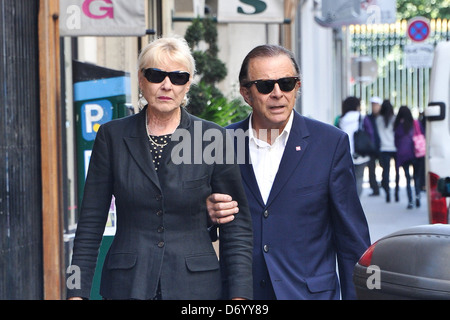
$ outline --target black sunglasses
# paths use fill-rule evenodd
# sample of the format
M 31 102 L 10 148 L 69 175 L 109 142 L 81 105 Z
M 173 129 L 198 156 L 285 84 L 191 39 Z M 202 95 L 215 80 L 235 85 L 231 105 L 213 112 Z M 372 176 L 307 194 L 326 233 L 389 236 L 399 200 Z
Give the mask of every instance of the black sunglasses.
M 172 84 L 177 85 L 183 85 L 185 84 L 189 81 L 190 75 L 188 72 L 179 71 L 169 72 L 164 71 L 154 68 L 149 68 L 145 69 L 142 69 L 144 76 L 149 82 L 154 83 L 160 83 L 168 76 Z
M 287 92 L 292 91 L 299 80 L 299 77 L 285 77 L 275 80 L 257 80 L 248 82 L 243 85 L 245 87 L 250 89 L 251 85 L 255 84 L 257 89 L 259 93 L 263 94 L 267 94 L 273 91 L 276 82 L 279 86 L 282 91 Z

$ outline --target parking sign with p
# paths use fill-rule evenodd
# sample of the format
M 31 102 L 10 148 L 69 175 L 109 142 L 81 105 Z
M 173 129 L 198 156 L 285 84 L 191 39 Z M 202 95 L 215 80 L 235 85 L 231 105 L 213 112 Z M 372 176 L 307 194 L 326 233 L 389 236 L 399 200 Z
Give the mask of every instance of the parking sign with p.
M 76 113 L 77 161 L 79 203 L 81 203 L 81 197 L 83 193 L 85 179 L 88 168 L 90 154 L 98 131 L 100 126 L 113 119 L 124 117 L 128 114 L 128 107 L 131 93 L 130 80 L 129 74 L 125 72 L 106 68 L 87 63 L 77 61 L 73 61 L 74 108 Z
M 101 125 L 111 120 L 112 120 L 113 105 L 109 100 L 103 99 L 104 100 L 93 101 L 87 102 L 81 105 L 81 132 L 84 140 L 89 141 L 93 141 L 100 126 Z

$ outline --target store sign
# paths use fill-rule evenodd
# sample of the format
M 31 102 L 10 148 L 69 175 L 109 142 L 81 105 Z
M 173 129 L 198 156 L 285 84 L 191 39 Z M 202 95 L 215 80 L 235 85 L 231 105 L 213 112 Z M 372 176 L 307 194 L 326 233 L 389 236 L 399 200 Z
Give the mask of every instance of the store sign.
M 61 36 L 144 36 L 146 31 L 145 12 L 145 0 L 60 0 L 60 22 L 59 24 Z
M 218 13 L 217 18 L 218 22 L 226 23 L 227 22 L 236 22 L 245 23 L 249 22 L 262 23 L 283 23 L 284 19 L 284 0 L 218 0 Z

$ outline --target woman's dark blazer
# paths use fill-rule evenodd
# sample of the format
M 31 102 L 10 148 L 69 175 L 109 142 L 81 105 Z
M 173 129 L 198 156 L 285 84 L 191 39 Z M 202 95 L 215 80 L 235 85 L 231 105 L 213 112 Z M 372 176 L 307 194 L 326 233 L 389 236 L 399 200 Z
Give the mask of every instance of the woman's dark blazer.
M 226 279 L 230 295 L 226 299 L 234 297 L 252 298 L 252 258 L 253 240 L 250 215 L 238 164 L 224 161 L 227 156 L 226 143 L 215 144 L 225 137 L 225 129 L 215 124 L 192 116 L 182 108 L 180 125 L 173 135 L 172 140 L 165 148 L 158 174 L 153 164 L 145 123 L 146 107 L 140 113 L 103 124 L 98 131 L 91 156 L 74 246 L 72 263 L 81 269 L 81 289 L 68 290 L 67 296 L 89 297 L 98 251 L 105 225 L 112 196 L 115 197 L 117 221 L 116 234 L 103 266 L 100 293 L 106 299 L 151 299 L 155 296 L 159 280 L 163 299 L 221 299 L 221 273 L 218 260 L 208 232 L 208 217 L 205 198 L 213 192 L 230 194 L 239 204 L 240 210 L 233 221 L 220 227 L 221 260 L 227 272 Z M 216 142 L 211 136 L 218 138 Z

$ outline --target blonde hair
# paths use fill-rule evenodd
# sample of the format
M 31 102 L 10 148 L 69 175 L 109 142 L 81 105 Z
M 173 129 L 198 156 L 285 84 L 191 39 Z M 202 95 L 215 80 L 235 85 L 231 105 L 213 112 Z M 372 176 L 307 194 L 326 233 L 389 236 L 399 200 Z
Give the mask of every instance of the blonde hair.
M 184 65 L 190 74 L 191 80 L 196 72 L 195 62 L 188 44 L 184 38 L 177 36 L 171 36 L 169 37 L 165 37 L 159 38 L 151 42 L 144 47 L 139 54 L 138 63 L 139 72 L 146 67 L 150 67 L 162 64 L 168 61 L 175 62 Z

